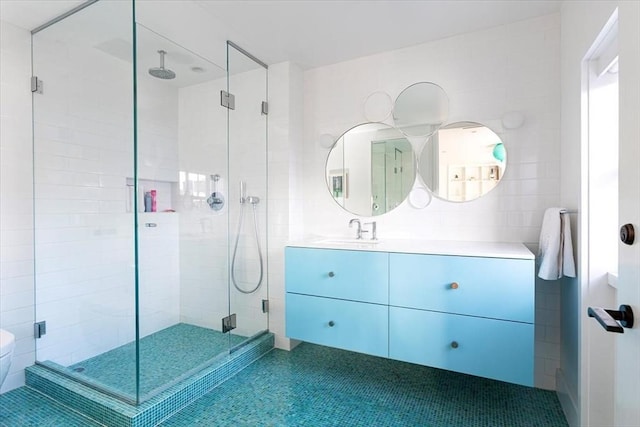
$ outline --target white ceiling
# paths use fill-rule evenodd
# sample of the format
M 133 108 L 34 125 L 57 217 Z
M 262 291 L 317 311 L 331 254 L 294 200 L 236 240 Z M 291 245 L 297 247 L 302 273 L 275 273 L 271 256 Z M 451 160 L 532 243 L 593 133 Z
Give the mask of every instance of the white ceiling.
M 194 0 L 204 9 L 225 26 L 223 34 L 268 64 L 273 64 L 289 60 L 298 63 L 304 68 L 313 68 L 386 51 L 414 45 L 458 34 L 469 32 L 544 15 L 559 11 L 561 0 L 309 0 Z M 23 28 L 32 29 L 83 2 L 71 0 L 0 0 L 0 18 Z

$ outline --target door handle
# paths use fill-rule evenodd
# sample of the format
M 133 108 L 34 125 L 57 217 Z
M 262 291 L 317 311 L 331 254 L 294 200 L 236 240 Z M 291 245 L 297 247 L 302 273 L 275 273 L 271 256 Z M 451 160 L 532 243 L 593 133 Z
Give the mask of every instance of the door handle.
M 588 307 L 588 316 L 594 318 L 602 325 L 605 330 L 609 332 L 624 333 L 623 328 L 632 328 L 634 323 L 633 312 L 630 305 L 621 305 L 618 310 L 611 310 L 598 307 Z

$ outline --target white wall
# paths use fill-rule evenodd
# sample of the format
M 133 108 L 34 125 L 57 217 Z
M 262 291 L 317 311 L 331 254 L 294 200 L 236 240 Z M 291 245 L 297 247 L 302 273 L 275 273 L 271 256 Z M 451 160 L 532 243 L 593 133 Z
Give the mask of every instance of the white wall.
M 302 238 L 303 214 L 303 178 L 302 145 L 303 123 L 303 71 L 293 63 L 287 62 L 269 66 L 269 102 L 270 108 L 268 134 L 269 169 L 268 173 L 269 191 L 269 221 L 268 240 L 269 276 L 269 299 L 270 303 L 269 328 L 275 335 L 275 344 L 277 348 L 290 349 L 293 344 L 285 335 L 285 294 L 284 271 L 284 246 L 291 240 L 296 240 Z
M 336 137 L 353 126 L 365 121 L 363 102 L 374 91 L 385 91 L 395 98 L 406 86 L 421 81 L 430 81 L 441 86 L 450 97 L 450 122 L 466 120 L 482 123 L 497 132 L 503 140 L 508 154 L 508 164 L 501 184 L 485 197 L 466 203 L 449 203 L 436 199 L 425 210 L 413 210 L 406 202 L 390 213 L 377 218 L 379 238 L 398 237 L 433 239 L 525 242 L 535 252 L 544 208 L 559 205 L 560 194 L 560 15 L 550 15 L 490 29 L 305 71 L 305 144 L 304 148 L 305 182 L 304 229 L 306 235 L 346 235 L 352 232 L 347 225 L 351 215 L 341 210 L 331 199 L 324 181 L 324 168 L 327 151 L 318 144 L 319 136 L 328 132 Z M 536 386 L 555 389 L 555 370 L 559 363 L 560 334 L 559 287 L 557 283 L 539 282 L 536 286 Z M 501 117 L 509 111 L 520 111 L 527 117 L 524 126 L 515 130 L 502 129 Z
M 599 33 L 617 6 L 616 1 L 572 1 L 562 3 L 561 17 L 562 31 L 561 42 L 562 142 L 560 156 L 563 166 L 561 170 L 561 204 L 569 208 L 578 209 L 585 207 L 587 188 L 582 186 L 582 174 L 586 173 L 584 160 L 587 153 L 581 149 L 583 136 L 582 105 L 586 90 L 583 74 L 582 62 Z M 583 211 L 573 223 L 574 247 L 577 254 L 578 278 L 564 280 L 562 284 L 562 346 L 558 393 L 570 426 L 589 425 L 589 408 L 598 409 L 596 404 L 590 405 L 587 394 L 589 377 L 588 348 L 581 322 L 584 315 L 582 303 L 585 290 L 588 290 L 588 266 L 585 254 L 586 248 L 586 212 Z
M 33 302 L 34 298 L 33 265 L 33 200 L 31 112 L 31 97 L 29 79 L 31 74 L 30 33 L 7 22 L 0 20 L 0 232 L 0 327 L 16 335 L 16 346 L 10 372 L 0 391 L 4 392 L 22 385 L 24 381 L 24 368 L 33 364 L 35 357 L 35 343 L 33 339 Z

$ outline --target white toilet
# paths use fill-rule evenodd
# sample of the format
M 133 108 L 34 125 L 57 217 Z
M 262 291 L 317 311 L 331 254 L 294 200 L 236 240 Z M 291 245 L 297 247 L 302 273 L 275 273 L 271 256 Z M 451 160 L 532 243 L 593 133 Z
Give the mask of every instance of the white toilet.
M 0 387 L 5 379 L 9 371 L 15 345 L 15 338 L 13 334 L 7 331 L 0 329 Z

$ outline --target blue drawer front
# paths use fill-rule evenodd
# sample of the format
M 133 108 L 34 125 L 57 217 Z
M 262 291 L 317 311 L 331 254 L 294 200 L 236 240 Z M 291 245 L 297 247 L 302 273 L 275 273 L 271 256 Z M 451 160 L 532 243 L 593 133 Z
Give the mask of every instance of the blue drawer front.
M 534 322 L 534 260 L 403 254 L 390 254 L 390 305 L 499 319 L 511 320 L 530 323 Z M 458 286 L 456 290 L 451 287 L 454 281 Z
M 534 369 L 534 325 L 528 324 L 409 309 L 390 307 L 390 317 L 389 328 L 390 332 L 389 353 L 390 358 L 469 374 L 533 387 Z M 455 340 L 457 347 L 451 346 Z
M 388 304 L 388 254 L 378 252 L 332 250 L 286 247 L 285 252 L 285 279 L 287 292 L 383 304 Z
M 331 299 L 286 293 L 286 335 L 291 338 L 318 344 L 384 357 L 388 356 L 388 306 Z

